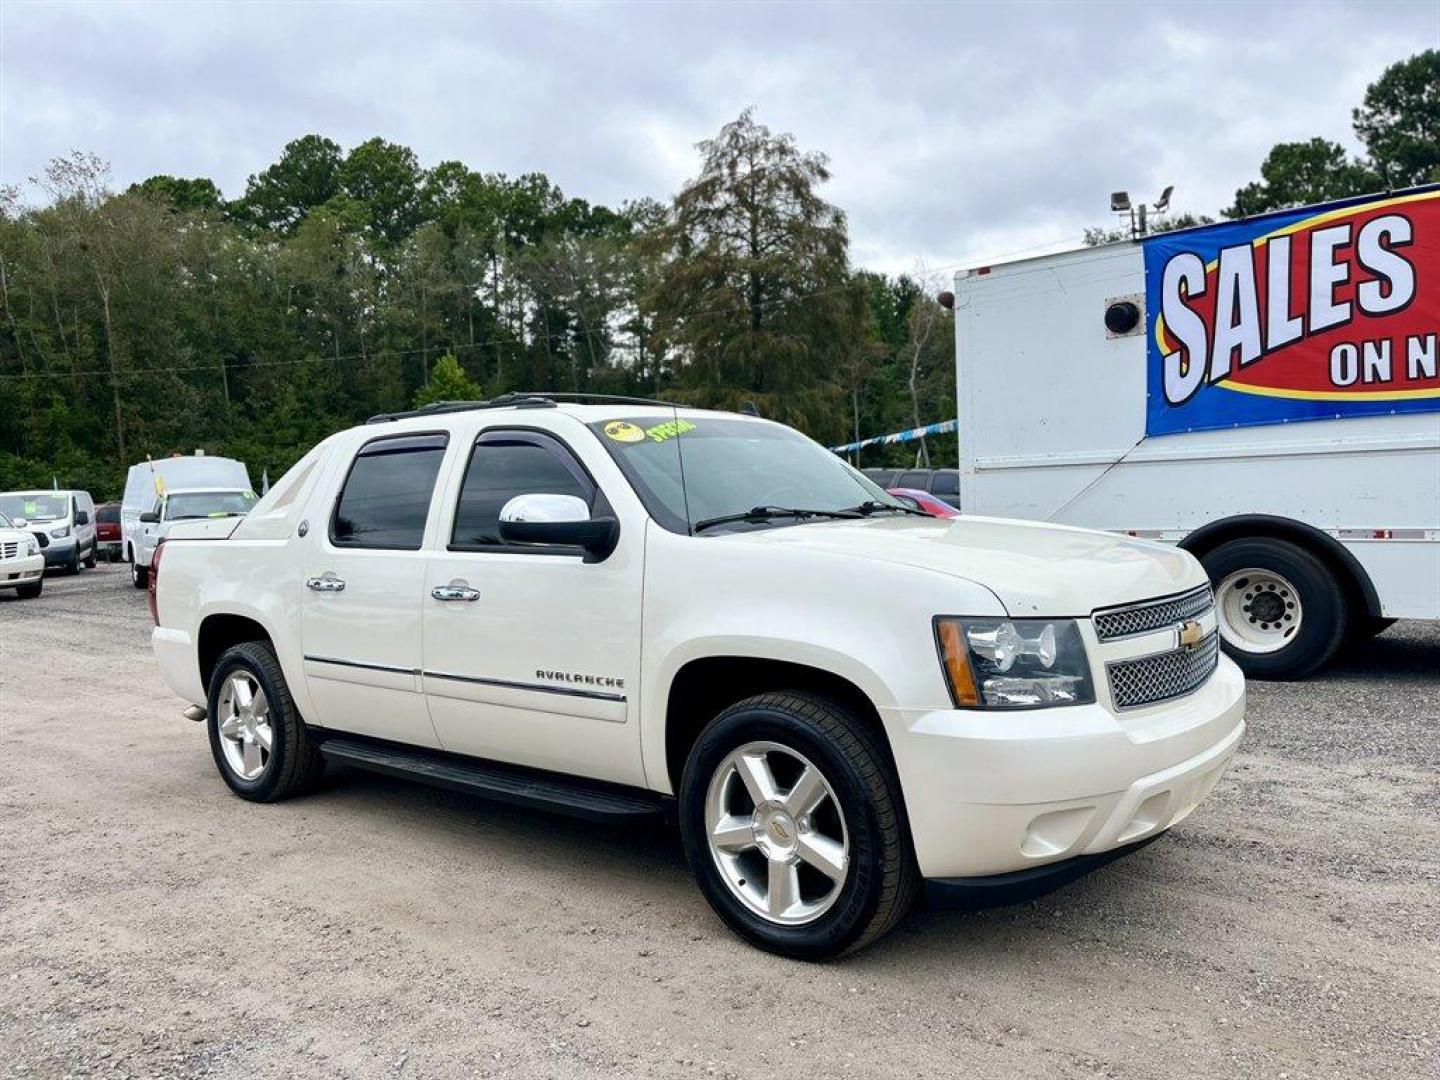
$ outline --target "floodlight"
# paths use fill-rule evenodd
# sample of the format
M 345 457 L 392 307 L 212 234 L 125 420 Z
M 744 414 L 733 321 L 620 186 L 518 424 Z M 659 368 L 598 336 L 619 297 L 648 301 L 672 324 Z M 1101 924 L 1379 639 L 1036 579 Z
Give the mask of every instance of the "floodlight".
M 1169 203 L 1174 190 L 1174 185 L 1169 185 L 1163 191 L 1160 197 L 1155 203 L 1153 208 L 1158 212 L 1162 212 L 1168 209 Z
M 1117 212 L 1124 212 L 1131 210 L 1131 204 L 1128 192 L 1124 191 L 1112 192 L 1111 199 L 1111 210 Z

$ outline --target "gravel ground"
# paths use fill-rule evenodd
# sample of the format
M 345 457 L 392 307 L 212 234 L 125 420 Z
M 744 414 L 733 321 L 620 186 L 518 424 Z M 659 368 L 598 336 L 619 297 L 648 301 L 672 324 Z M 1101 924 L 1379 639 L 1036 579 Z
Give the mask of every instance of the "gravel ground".
M 216 775 L 202 727 L 185 721 L 149 656 L 146 605 L 120 566 L 50 580 L 40 601 L 0 601 L 0 1076 L 442 1077 L 967 1076 L 980 1077 L 1433 1077 L 1440 1074 L 1440 635 L 1435 624 L 1401 623 L 1330 672 L 1303 685 L 1252 684 L 1250 735 L 1235 765 L 1205 806 L 1160 842 L 1040 901 L 978 915 L 918 914 L 874 948 L 841 963 L 802 966 L 750 950 L 727 933 L 691 885 L 673 835 L 589 827 L 366 774 L 338 771 L 319 795 L 275 806 L 252 806 L 230 795 Z

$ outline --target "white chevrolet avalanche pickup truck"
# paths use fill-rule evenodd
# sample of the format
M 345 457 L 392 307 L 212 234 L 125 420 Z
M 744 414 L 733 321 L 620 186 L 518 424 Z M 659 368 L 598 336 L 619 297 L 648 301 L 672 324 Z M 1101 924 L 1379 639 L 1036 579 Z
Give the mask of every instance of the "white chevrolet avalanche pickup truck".
M 154 649 L 165 679 L 205 723 L 220 776 L 241 797 L 265 803 L 312 788 L 327 762 L 407 776 L 522 805 L 612 822 L 673 818 L 698 884 L 722 920 L 754 945 L 809 960 L 858 949 L 894 925 L 922 892 L 929 903 L 976 907 L 1033 896 L 1150 841 L 1190 813 L 1215 785 L 1243 737 L 1244 679 L 1217 647 L 1215 609 L 1204 569 L 1190 554 L 1159 544 L 1073 528 L 981 518 L 935 519 L 900 504 L 828 451 L 789 428 L 763 419 L 618 399 L 572 401 L 564 395 L 516 395 L 377 418 L 317 445 L 244 517 L 177 524 L 157 553 L 151 584 Z

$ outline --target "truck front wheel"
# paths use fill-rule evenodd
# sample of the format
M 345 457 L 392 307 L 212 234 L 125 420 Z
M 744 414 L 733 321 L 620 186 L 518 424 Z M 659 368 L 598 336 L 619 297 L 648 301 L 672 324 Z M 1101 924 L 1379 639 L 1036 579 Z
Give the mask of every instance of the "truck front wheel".
M 132 560 L 131 565 L 131 573 L 132 585 L 138 589 L 143 589 L 148 586 L 149 568 L 141 565 L 137 562 Z
M 1202 556 L 1201 560 L 1215 588 L 1217 617 L 1223 648 L 1248 675 L 1259 679 L 1290 680 L 1302 678 L 1329 661 L 1345 637 L 1348 614 L 1345 592 L 1328 566 L 1305 548 L 1287 541 L 1269 538 L 1247 538 L 1228 541 Z
M 768 693 L 744 700 L 723 711 L 702 731 L 685 764 L 679 803 L 681 834 L 687 858 L 701 890 L 718 915 L 738 934 L 761 949 L 798 959 L 819 960 L 861 948 L 894 926 L 912 904 L 920 883 L 902 810 L 898 781 L 875 731 L 835 702 L 807 693 Z

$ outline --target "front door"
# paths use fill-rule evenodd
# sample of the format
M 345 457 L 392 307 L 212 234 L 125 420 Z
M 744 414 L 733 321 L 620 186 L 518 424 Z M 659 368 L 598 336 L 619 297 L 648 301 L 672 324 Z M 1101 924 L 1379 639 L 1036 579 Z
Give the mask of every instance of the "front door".
M 623 529 L 617 548 L 603 561 L 587 562 L 578 549 L 504 544 L 497 533 L 500 510 L 515 495 L 558 492 L 583 498 L 595 516 L 612 512 L 603 494 L 568 446 L 553 434 L 533 430 L 489 429 L 476 440 L 449 500 L 454 509 L 434 547 L 423 592 L 424 686 L 434 727 L 445 750 L 627 784 L 643 784 L 636 701 L 639 686 L 641 587 L 644 536 L 640 528 Z
M 425 578 L 425 556 L 422 547 L 437 479 L 446 449 L 446 435 L 381 437 L 364 444 L 352 463 L 326 521 L 312 521 L 304 556 L 304 582 L 301 592 L 304 672 L 316 715 L 312 719 L 325 727 L 423 746 L 438 746 L 421 689 L 421 599 Z

